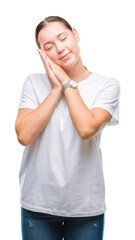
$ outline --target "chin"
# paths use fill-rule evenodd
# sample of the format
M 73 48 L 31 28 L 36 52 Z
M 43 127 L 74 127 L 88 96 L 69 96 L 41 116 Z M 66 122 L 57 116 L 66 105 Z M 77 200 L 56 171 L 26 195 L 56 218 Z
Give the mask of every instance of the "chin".
M 67 65 L 63 66 L 62 68 L 66 70 L 68 70 L 74 67 L 74 66 L 77 62 L 79 60 L 80 54 L 75 60 Z
M 68 70 L 72 68 L 74 65 L 74 63 L 70 63 L 70 64 L 65 65 L 67 64 L 61 66 L 64 70 Z
M 80 53 L 79 51 L 78 56 L 74 57 L 76 56 L 72 57 L 73 58 L 64 63 L 55 61 L 56 60 L 53 60 L 55 63 L 65 70 L 68 70 L 74 67 L 74 66 L 79 59 L 80 57 Z

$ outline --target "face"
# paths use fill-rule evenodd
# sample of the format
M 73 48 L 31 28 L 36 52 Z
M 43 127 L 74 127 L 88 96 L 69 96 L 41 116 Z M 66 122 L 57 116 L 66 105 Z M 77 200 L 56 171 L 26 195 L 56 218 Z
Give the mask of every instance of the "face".
M 79 58 L 79 51 L 80 53 L 79 47 L 77 43 L 80 40 L 77 32 L 74 28 L 72 31 L 68 29 L 65 25 L 59 22 L 55 21 L 56 22 L 51 22 L 47 24 L 48 25 L 41 29 L 38 35 L 38 40 L 40 44 L 43 48 L 50 59 L 51 59 L 57 64 L 61 66 L 65 70 L 70 68 L 76 63 Z M 63 58 L 62 58 L 64 55 L 68 55 Z

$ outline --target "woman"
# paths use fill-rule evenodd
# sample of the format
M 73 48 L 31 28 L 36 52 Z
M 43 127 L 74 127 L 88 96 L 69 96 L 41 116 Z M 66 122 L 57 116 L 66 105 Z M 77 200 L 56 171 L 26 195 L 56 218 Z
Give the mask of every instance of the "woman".
M 119 98 L 120 88 L 119 81 L 113 78 L 109 78 L 94 72 L 90 72 L 83 64 L 80 54 L 80 50 L 78 45 L 79 35 L 75 28 L 72 28 L 66 20 L 57 16 L 51 16 L 46 18 L 36 27 L 35 34 L 38 51 L 45 68 L 46 73 L 42 74 L 30 74 L 26 79 L 22 88 L 21 97 L 18 109 L 19 109 L 15 125 L 18 141 L 25 146 L 19 177 L 20 182 L 21 198 L 22 239 L 26 240 L 35 239 L 59 240 L 63 237 L 67 240 L 103 240 L 104 221 L 106 208 L 105 199 L 105 189 L 102 165 L 102 156 L 100 148 L 100 139 L 103 128 L 107 125 L 119 124 Z

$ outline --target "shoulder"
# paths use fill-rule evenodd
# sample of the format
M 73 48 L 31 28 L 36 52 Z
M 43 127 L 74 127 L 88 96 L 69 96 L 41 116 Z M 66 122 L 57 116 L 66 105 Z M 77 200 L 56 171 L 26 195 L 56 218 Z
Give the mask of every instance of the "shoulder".
M 27 77 L 31 82 L 32 83 L 34 84 L 35 83 L 45 82 L 46 84 L 49 80 L 47 74 L 48 73 L 31 73 L 33 74 L 29 74 Z
M 116 88 L 120 90 L 120 81 L 117 79 L 113 77 L 106 76 L 98 73 L 95 73 L 96 83 L 100 88 L 101 89 L 108 87 Z
M 113 77 L 112 77 L 105 75 L 97 73 L 95 73 L 95 76 L 98 81 L 103 83 L 104 84 L 105 84 L 111 81 L 115 83 L 119 83 L 119 80 Z
M 33 74 L 29 74 L 28 77 L 31 81 L 36 81 L 40 79 L 46 79 L 47 78 L 47 74 L 45 73 L 31 73 Z
M 27 83 L 33 86 L 31 87 L 34 87 L 36 89 L 40 89 L 40 90 L 45 88 L 50 90 L 51 89 L 51 85 L 46 72 L 44 73 L 33 73 L 28 75 L 26 81 L 27 82 L 29 82 Z

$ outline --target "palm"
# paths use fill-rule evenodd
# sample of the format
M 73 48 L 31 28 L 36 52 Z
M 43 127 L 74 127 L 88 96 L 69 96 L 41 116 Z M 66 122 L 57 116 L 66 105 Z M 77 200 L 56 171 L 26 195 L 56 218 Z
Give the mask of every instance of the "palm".
M 50 65 L 47 60 L 47 56 L 43 50 L 39 51 L 38 49 L 38 51 L 40 55 L 46 71 L 48 77 L 52 86 L 52 88 L 54 87 L 58 87 L 62 88 L 62 87 L 61 83 L 60 83 L 52 70 Z M 52 66 L 54 62 L 50 59 L 51 63 Z

